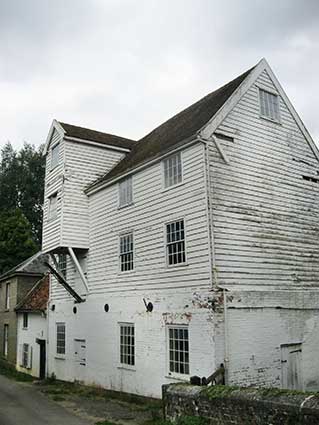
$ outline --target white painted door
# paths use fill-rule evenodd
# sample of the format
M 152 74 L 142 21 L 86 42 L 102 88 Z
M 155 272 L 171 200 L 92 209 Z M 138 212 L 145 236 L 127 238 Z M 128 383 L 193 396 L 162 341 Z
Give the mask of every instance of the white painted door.
M 85 379 L 86 361 L 86 341 L 83 339 L 75 339 L 74 342 L 74 352 L 75 380 L 82 381 L 86 380 Z
M 303 390 L 302 375 L 302 366 L 301 362 L 302 358 L 302 344 L 286 344 L 281 346 L 281 385 L 283 389 Z

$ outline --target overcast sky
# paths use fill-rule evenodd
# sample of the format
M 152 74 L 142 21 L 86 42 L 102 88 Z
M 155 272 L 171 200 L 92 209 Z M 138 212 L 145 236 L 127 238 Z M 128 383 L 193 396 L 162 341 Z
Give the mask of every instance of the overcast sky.
M 25 141 L 37 145 L 45 141 L 52 119 L 59 120 L 131 138 L 139 138 L 173 115 L 254 65 L 263 57 L 267 59 L 314 139 L 319 142 L 319 0 L 85 0 L 0 0 L 0 148 L 8 139 L 17 149 Z

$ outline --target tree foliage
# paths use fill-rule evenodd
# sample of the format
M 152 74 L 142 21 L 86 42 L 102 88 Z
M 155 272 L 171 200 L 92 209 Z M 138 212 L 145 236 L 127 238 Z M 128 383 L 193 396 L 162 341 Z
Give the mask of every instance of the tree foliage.
M 42 146 L 38 149 L 31 145 L 26 143 L 20 150 L 14 150 L 11 144 L 7 143 L 1 150 L 0 163 L 0 216 L 1 220 L 0 227 L 0 274 L 11 265 L 12 267 L 25 259 L 36 251 L 41 246 L 42 220 L 42 210 L 44 187 L 45 160 L 42 153 Z M 15 232 L 13 232 L 13 222 L 17 227 Z

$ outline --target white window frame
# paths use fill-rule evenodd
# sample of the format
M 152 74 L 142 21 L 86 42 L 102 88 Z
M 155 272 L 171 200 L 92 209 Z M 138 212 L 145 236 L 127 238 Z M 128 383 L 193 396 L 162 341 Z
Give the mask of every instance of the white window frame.
M 4 357 L 8 357 L 9 343 L 9 324 L 4 323 L 4 332 L 3 347 L 3 351 Z
M 167 356 L 167 364 L 168 376 L 174 377 L 175 376 L 179 378 L 188 380 L 190 375 L 191 375 L 190 358 L 190 337 L 189 326 L 186 324 L 170 324 L 166 326 Z M 171 370 L 170 359 L 170 350 L 171 352 L 170 343 L 170 330 L 176 330 L 174 329 L 181 330 L 179 329 L 186 330 L 187 330 L 188 340 L 187 338 L 188 346 L 188 352 L 187 350 L 188 358 L 188 362 L 182 362 L 189 367 L 187 373 L 176 372 L 176 371 Z
M 123 208 L 129 206 L 133 204 L 133 176 L 129 176 L 118 183 L 118 209 Z
M 51 149 L 51 150 L 50 169 L 52 170 L 58 166 L 60 161 L 60 157 L 59 159 L 60 153 L 60 142 L 59 142 L 55 144 L 54 144 Z
M 132 272 L 134 271 L 135 263 L 134 265 L 135 257 L 135 251 L 134 232 L 132 231 L 128 231 L 130 232 L 126 232 L 119 235 L 119 272 L 122 273 L 127 273 Z M 131 236 L 132 238 L 133 249 L 122 253 L 121 250 L 121 244 L 122 238 L 129 237 L 127 236 Z M 129 254 L 132 253 L 132 268 L 128 270 L 122 270 L 122 260 L 122 256 Z M 125 263 L 125 262 L 123 263 L 124 265 Z
M 260 116 L 260 117 L 271 121 L 276 123 L 280 123 L 281 122 L 280 109 L 280 98 L 279 94 L 271 90 L 262 87 L 258 87 L 259 110 Z M 273 96 L 277 99 L 277 116 L 275 117 L 274 118 L 268 115 L 263 113 L 262 101 L 261 99 L 262 95 L 262 91 L 268 95 Z
M 66 354 L 66 323 L 64 322 L 56 322 L 56 348 L 55 346 L 56 357 L 59 357 L 64 358 Z M 64 326 L 64 344 L 62 345 L 59 344 L 58 331 L 58 327 L 60 326 Z M 59 347 L 63 347 L 65 349 L 61 352 L 59 351 Z M 59 333 L 61 333 L 60 331 Z M 60 340 L 61 342 L 61 339 Z
M 10 282 L 6 282 L 5 287 L 5 310 L 8 311 L 10 310 Z
M 118 330 L 119 340 L 118 349 L 119 368 L 129 369 L 132 370 L 136 370 L 136 331 L 135 324 L 131 322 L 119 322 L 118 325 Z M 122 333 L 122 328 L 126 328 L 124 327 L 133 329 L 133 334 L 134 341 L 133 345 L 127 344 L 122 344 L 122 339 L 121 341 Z M 122 346 L 134 347 L 133 348 L 133 354 L 128 354 L 128 352 L 123 352 L 122 354 Z M 128 363 L 123 361 L 122 355 L 125 356 L 129 357 L 133 357 L 133 363 Z M 128 336 L 127 334 L 128 337 L 132 336 L 132 335 Z
M 66 280 L 67 276 L 67 254 L 63 253 L 59 253 L 61 254 L 58 254 L 58 268 L 61 273 Z
M 183 153 L 182 151 L 178 151 L 164 158 L 161 163 L 162 163 L 162 186 L 164 191 L 182 185 L 184 182 L 183 158 Z M 171 184 L 167 184 L 166 173 L 166 165 L 169 160 L 177 156 L 180 158 L 180 180 L 175 183 Z
M 22 319 L 23 323 L 23 328 L 24 330 L 28 329 L 29 321 L 29 315 L 26 311 L 25 313 L 24 311 Z
M 166 266 L 169 268 L 177 267 L 181 267 L 186 265 L 188 264 L 187 259 L 188 261 L 187 254 L 187 250 L 186 229 L 186 221 L 184 217 L 180 217 L 175 219 L 168 222 L 164 223 L 164 244 L 165 250 Z M 172 243 L 168 243 L 167 238 L 167 226 L 174 223 L 179 222 L 180 222 L 183 221 L 184 225 L 184 249 L 185 261 L 183 262 L 172 264 L 169 263 L 168 246 Z
M 58 212 L 58 192 L 56 192 L 48 197 L 48 220 L 54 220 L 57 218 Z M 55 199 L 55 203 L 54 205 L 52 201 L 54 199 Z

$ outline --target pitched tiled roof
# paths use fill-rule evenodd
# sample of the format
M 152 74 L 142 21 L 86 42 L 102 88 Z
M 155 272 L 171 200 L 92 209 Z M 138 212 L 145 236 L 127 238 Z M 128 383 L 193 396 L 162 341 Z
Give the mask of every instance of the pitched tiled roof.
M 48 274 L 37 282 L 34 287 L 30 290 L 21 302 L 16 306 L 15 310 L 19 312 L 42 312 L 46 310 L 49 297 L 49 276 Z
M 43 274 L 47 271 L 47 267 L 43 264 L 47 259 L 47 255 L 40 251 L 35 254 L 13 268 L 8 271 L 4 274 L 0 276 L 0 281 L 7 279 L 12 276 L 17 274 L 22 275 L 22 274 L 37 275 L 41 276 Z
M 125 138 L 110 134 L 73 125 L 61 122 L 58 123 L 62 126 L 66 133 L 64 134 L 67 136 L 85 140 L 93 141 L 99 143 L 127 149 L 131 149 L 136 142 L 130 139 Z
M 109 172 L 91 184 L 88 189 L 93 188 L 104 182 L 120 176 L 120 175 L 133 169 L 137 166 L 147 162 L 151 159 L 155 158 L 175 147 L 190 140 L 213 117 L 254 68 L 247 71 L 232 81 L 211 93 L 165 122 L 140 140 L 136 144 L 128 154 Z

